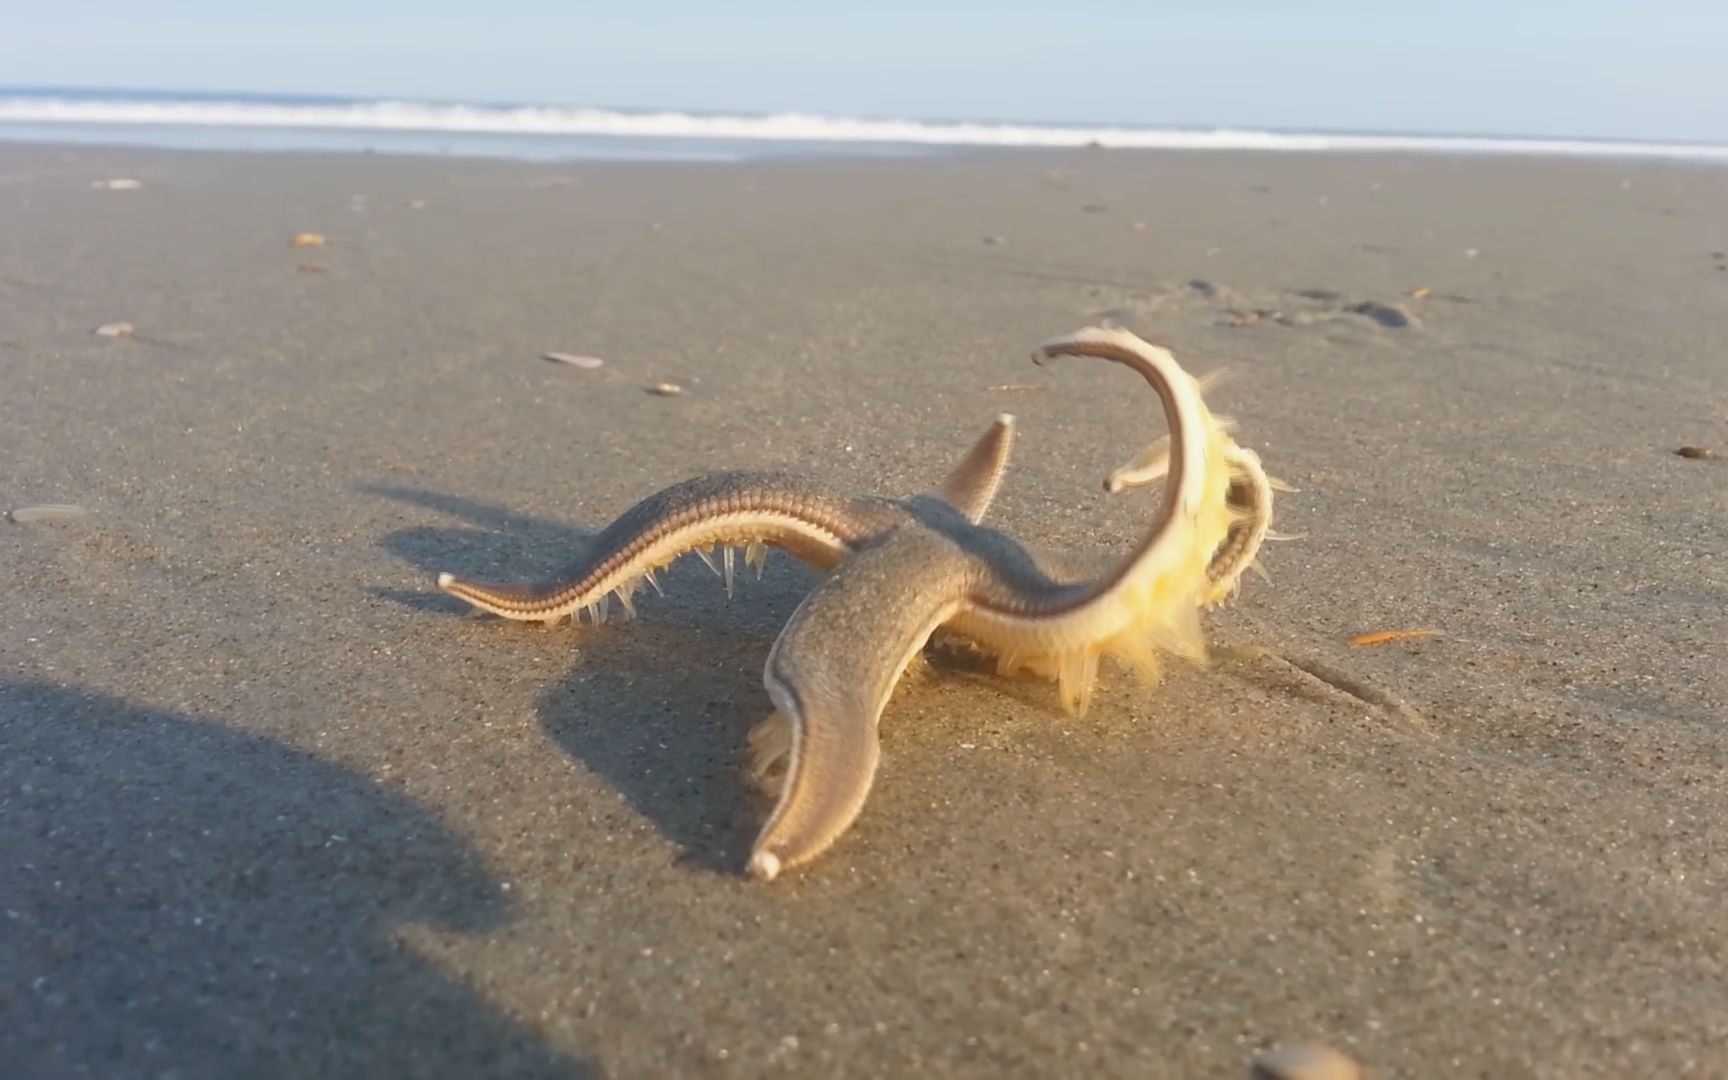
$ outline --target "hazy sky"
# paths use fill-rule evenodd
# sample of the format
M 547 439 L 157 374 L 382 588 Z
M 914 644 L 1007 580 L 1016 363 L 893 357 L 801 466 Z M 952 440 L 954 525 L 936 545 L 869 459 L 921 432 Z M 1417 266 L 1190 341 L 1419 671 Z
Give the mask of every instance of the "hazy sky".
M 1075 0 L 1033 4 L 1014 0 L 822 3 L 623 0 L 605 5 L 567 0 L 293 0 L 0 0 L 0 83 L 245 90 L 763 111 L 785 109 L 891 117 L 1046 120 L 1728 140 L 1728 0 L 1655 0 L 1643 4 L 1594 0 L 1408 0 L 1309 2 L 1298 0 Z

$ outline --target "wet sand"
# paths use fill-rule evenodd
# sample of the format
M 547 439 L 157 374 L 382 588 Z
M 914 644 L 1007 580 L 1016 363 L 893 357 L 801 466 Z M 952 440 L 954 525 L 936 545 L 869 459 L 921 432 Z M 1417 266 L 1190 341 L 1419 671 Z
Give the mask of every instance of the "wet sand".
M 88 517 L 0 525 L 0 1057 L 23 1075 L 1001 1075 L 1238 1076 L 1274 1042 L 1335 1045 L 1387 1076 L 1717 1075 L 1728 1070 L 1728 460 L 1680 458 L 1679 446 L 1728 447 L 1728 171 L 1658 164 L 1084 152 L 859 162 L 561 166 L 375 157 L 249 156 L 12 146 L 0 157 L 0 509 L 76 503 Z M 1126 548 L 1147 503 L 1102 495 L 1099 480 L 1158 433 L 1144 389 L 1117 369 L 1028 363 L 1036 341 L 1108 317 L 1170 345 L 1192 372 L 1231 371 L 1211 400 L 1296 494 L 1282 496 L 1270 574 L 1207 623 L 1219 656 L 1149 692 L 1112 670 L 1083 720 L 1060 713 L 1054 688 L 938 662 L 889 704 L 881 776 L 858 826 L 812 868 L 764 887 L 739 872 L 766 808 L 742 783 L 745 730 L 767 713 L 761 661 L 811 578 L 781 555 L 731 603 L 699 562 L 679 563 L 636 622 L 570 631 L 471 619 L 432 586 L 436 572 L 533 579 L 566 563 L 590 533 L 651 489 L 714 467 L 794 467 L 854 490 L 909 494 L 929 485 L 999 411 L 1020 417 L 1018 457 L 991 519 L 1032 543 L 1085 550 Z M 1419 627 L 1439 635 L 1359 649 L 1351 634 Z M 549 349 L 604 358 L 598 371 L 543 361 Z

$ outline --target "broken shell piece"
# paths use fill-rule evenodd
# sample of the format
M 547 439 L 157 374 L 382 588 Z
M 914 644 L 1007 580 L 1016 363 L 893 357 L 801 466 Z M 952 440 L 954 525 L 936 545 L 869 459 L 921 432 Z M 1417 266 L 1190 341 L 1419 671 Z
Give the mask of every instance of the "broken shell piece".
M 93 331 L 98 337 L 115 338 L 133 335 L 135 327 L 127 322 L 118 322 L 101 325 Z
M 1712 449 L 1700 446 L 1683 446 L 1674 451 L 1677 455 L 1683 458 L 1700 460 L 1717 458 L 1717 453 Z
M 545 360 L 574 367 L 585 370 L 594 370 L 603 366 L 604 362 L 601 358 L 562 352 L 547 352 L 541 355 Z
M 1418 300 L 1428 299 L 1432 294 L 1432 288 L 1425 286 L 1413 288 L 1409 295 L 1411 299 Z
M 1348 639 L 1348 644 L 1357 647 L 1370 647 L 1400 641 L 1429 638 L 1434 636 L 1439 632 L 1432 629 L 1410 629 L 1408 630 L 1386 630 L 1361 633 L 1354 635 Z
M 82 507 L 68 504 L 49 504 L 39 506 L 16 508 L 8 513 L 8 518 L 16 524 L 48 523 L 80 519 L 88 516 L 88 511 Z
M 683 386 L 670 382 L 660 382 L 646 388 L 648 393 L 658 396 L 677 396 L 683 392 Z
M 1340 1052 L 1324 1046 L 1288 1046 L 1274 1049 L 1259 1056 L 1254 1062 L 1252 1069 L 1253 1080 L 1360 1080 L 1363 1074 L 1361 1067 L 1357 1062 Z
M 326 238 L 322 234 L 307 232 L 295 234 L 292 240 L 292 246 L 299 248 L 320 247 L 325 246 Z
M 141 181 L 133 178 L 115 178 L 113 179 L 93 181 L 90 186 L 92 189 L 109 190 L 137 190 L 143 186 Z

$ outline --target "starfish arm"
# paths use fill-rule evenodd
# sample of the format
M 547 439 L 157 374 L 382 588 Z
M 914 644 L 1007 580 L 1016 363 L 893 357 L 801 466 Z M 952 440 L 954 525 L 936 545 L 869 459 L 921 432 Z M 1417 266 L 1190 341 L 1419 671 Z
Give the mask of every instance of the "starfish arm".
M 1059 356 L 1089 357 L 1117 362 L 1139 374 L 1157 394 L 1169 432 L 1165 495 L 1135 549 L 1103 573 L 1083 581 L 1052 576 L 1067 560 L 1037 559 L 1011 539 L 982 528 L 953 534 L 986 568 L 955 615 L 951 630 L 996 654 L 1003 671 L 1024 669 L 1060 678 L 1063 703 L 1074 713 L 1085 710 L 1100 654 L 1113 654 L 1150 673 L 1156 670 L 1154 647 L 1202 661 L 1206 652 L 1197 614 L 1209 588 L 1206 572 L 1211 555 L 1225 539 L 1231 520 L 1226 498 L 1230 480 L 1224 456 L 1225 434 L 1201 398 L 1201 386 L 1166 351 L 1122 330 L 1092 328 L 1047 342 L 1034 357 L 1039 362 Z
M 1014 439 L 1015 421 L 1013 415 L 1004 413 L 1000 415 L 941 484 L 930 493 L 957 511 L 975 525 L 983 520 L 999 488 L 1008 464 Z
M 634 589 L 657 570 L 692 550 L 706 558 L 709 547 L 728 547 L 726 563 L 731 568 L 730 546 L 745 546 L 748 562 L 758 562 L 766 545 L 781 548 L 815 566 L 828 569 L 845 558 L 854 546 L 904 520 L 905 513 L 886 501 L 842 496 L 808 479 L 786 474 L 734 472 L 698 476 L 650 495 L 610 524 L 597 536 L 582 559 L 550 584 L 487 584 L 444 573 L 438 576 L 439 587 L 480 609 L 514 620 L 553 622 L 588 609 L 591 619 L 603 618 L 606 603 L 614 594 L 629 608 Z
M 748 865 L 753 876 L 766 880 L 820 855 L 848 829 L 860 813 L 871 788 L 879 759 L 878 723 L 896 682 L 938 625 L 947 620 L 969 585 L 973 564 L 953 543 L 925 528 L 898 529 L 860 550 L 805 598 L 776 641 L 766 663 L 763 682 L 778 711 L 769 724 L 789 728 L 789 741 L 771 734 L 759 740 L 771 746 L 768 753 L 788 752 L 787 775 L 777 804 L 757 840 Z
M 1270 539 L 1273 520 L 1273 493 L 1280 485 L 1267 476 L 1257 454 L 1226 437 L 1223 450 L 1230 477 L 1227 499 L 1230 515 L 1229 531 L 1223 543 L 1214 552 L 1206 570 L 1210 585 L 1205 600 L 1206 607 L 1215 607 L 1239 590 L 1242 576 L 1249 568 L 1258 569 L 1257 555 L 1265 540 Z M 1113 494 L 1152 485 L 1168 472 L 1168 442 L 1161 438 L 1131 463 L 1113 472 L 1105 488 Z

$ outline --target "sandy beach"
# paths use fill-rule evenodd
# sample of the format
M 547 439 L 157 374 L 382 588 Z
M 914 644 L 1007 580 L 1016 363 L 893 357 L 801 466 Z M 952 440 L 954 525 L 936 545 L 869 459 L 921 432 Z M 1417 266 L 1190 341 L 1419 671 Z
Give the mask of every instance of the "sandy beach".
M 374 156 L 232 155 L 16 145 L 0 148 L 0 510 L 76 503 L 87 517 L 0 526 L 0 1060 L 14 1076 L 1239 1076 L 1272 1044 L 1329 1044 L 1388 1077 L 1728 1076 L 1728 170 L 1659 163 L 1090 151 L 708 164 L 539 164 Z M 883 769 L 859 824 L 811 868 L 765 886 L 740 872 L 768 805 L 744 785 L 745 731 L 770 710 L 760 679 L 768 645 L 815 578 L 781 554 L 731 602 L 699 562 L 678 563 L 635 621 L 571 630 L 476 619 L 433 586 L 439 570 L 501 580 L 543 578 L 638 497 L 706 469 L 792 467 L 849 490 L 902 496 L 930 487 L 998 412 L 1019 417 L 1015 463 L 990 519 L 1033 544 L 1085 552 L 1126 550 L 1149 504 L 1101 493 L 1100 479 L 1161 432 L 1143 385 L 1107 366 L 1030 364 L 1039 340 L 1104 320 L 1167 344 L 1193 373 L 1230 372 L 1209 400 L 1297 493 L 1281 496 L 1269 573 L 1206 623 L 1218 655 L 1149 691 L 1112 669 L 1083 719 L 1063 715 L 1053 686 L 941 661 L 900 687 L 883 720 Z M 1356 648 L 1352 635 L 1405 628 L 1435 636 Z M 548 350 L 603 358 L 597 371 L 544 361 Z

